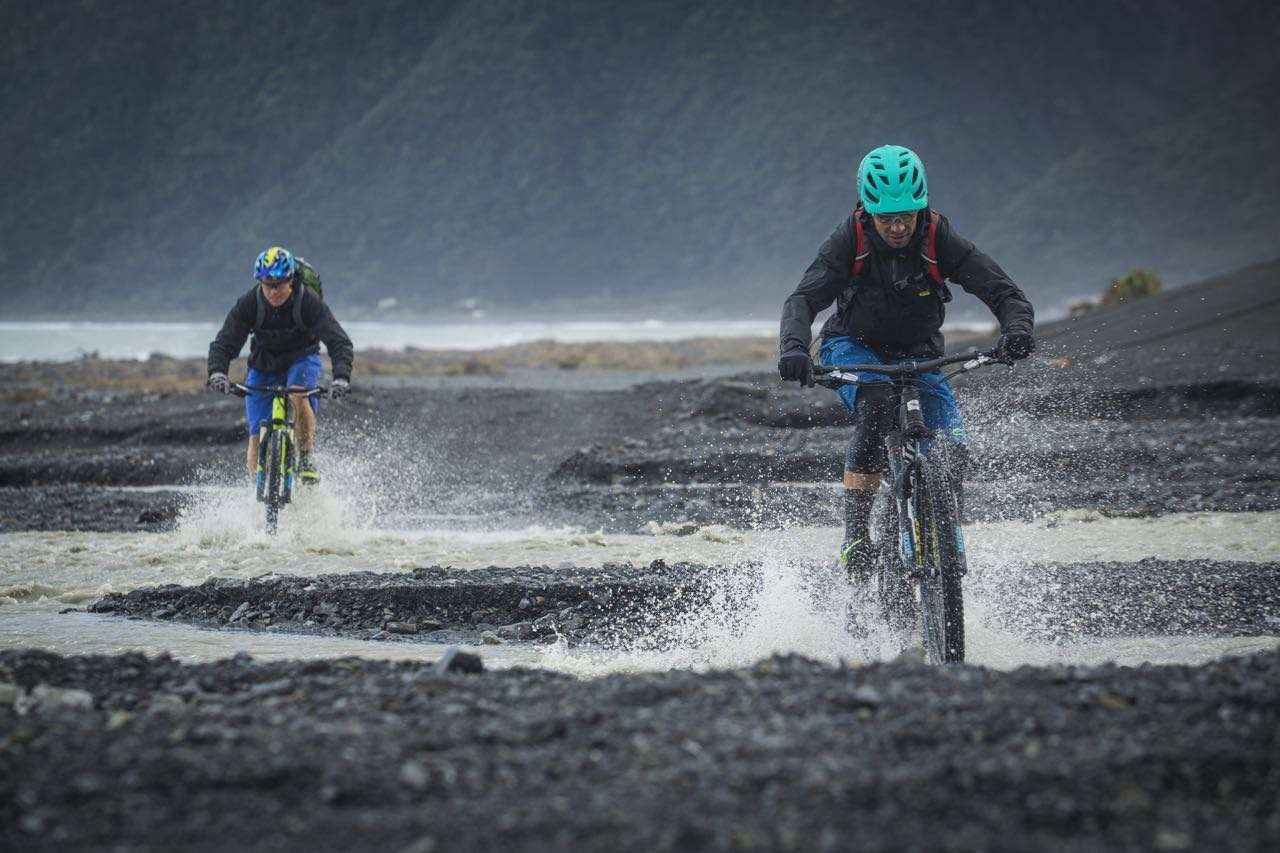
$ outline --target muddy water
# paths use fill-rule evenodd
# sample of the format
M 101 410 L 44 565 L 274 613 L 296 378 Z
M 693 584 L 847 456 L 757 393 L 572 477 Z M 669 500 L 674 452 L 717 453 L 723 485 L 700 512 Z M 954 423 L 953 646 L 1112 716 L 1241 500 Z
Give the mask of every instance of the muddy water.
M 652 523 L 644 534 L 618 535 L 561 528 L 483 530 L 441 520 L 439 528 L 390 532 L 352 524 L 348 507 L 323 499 L 290 512 L 278 537 L 267 537 L 259 531 L 256 508 L 234 491 L 207 494 L 172 534 L 25 533 L 0 536 L 0 647 L 37 646 L 68 653 L 107 653 L 129 649 L 207 660 L 245 650 L 258 657 L 363 656 L 433 658 L 441 650 L 424 645 L 202 630 L 57 611 L 107 592 L 165 583 L 197 584 L 213 576 L 253 577 L 272 572 L 312 575 L 363 570 L 391 572 L 426 566 L 598 565 L 616 561 L 646 563 L 655 559 L 721 564 L 750 560 L 764 565 L 764 588 L 748 614 L 721 603 L 663 628 L 673 652 L 606 654 L 555 647 L 486 647 L 483 654 L 494 665 L 541 665 L 588 675 L 617 670 L 740 665 L 775 652 L 796 652 L 827 660 L 869 660 L 897 652 L 885 636 L 852 641 L 844 629 L 844 602 L 815 607 L 801 565 L 836 549 L 840 532 L 830 528 L 743 531 L 711 526 L 689 533 Z M 1036 643 L 991 629 L 983 617 L 982 576 L 1019 562 L 1163 559 L 1280 560 L 1280 513 L 1185 514 L 1146 519 L 1105 518 L 1090 512 L 1063 512 L 1030 523 L 1010 522 L 972 525 L 966 529 L 972 571 L 968 612 L 969 660 L 996 667 L 1057 662 L 1192 663 L 1276 645 L 1273 638 L 1120 638 L 1060 645 Z

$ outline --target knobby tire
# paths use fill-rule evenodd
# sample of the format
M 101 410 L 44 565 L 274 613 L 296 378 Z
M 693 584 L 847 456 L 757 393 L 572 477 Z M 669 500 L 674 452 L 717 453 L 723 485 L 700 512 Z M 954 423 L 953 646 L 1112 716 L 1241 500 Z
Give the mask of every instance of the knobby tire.
M 963 561 L 958 542 L 958 508 L 941 462 L 931 455 L 921 459 L 913 497 L 921 526 L 920 543 L 929 570 L 921 580 L 921 612 L 925 646 L 931 660 L 936 663 L 958 663 L 964 661 L 965 649 L 964 612 L 962 586 Z
M 917 619 L 917 609 L 910 583 L 902 566 L 900 554 L 901 531 L 893 495 L 886 491 L 878 495 L 873 510 L 873 526 L 879 533 L 877 544 L 877 596 L 882 616 L 894 634 L 904 637 L 915 631 Z
M 271 431 L 265 456 L 265 490 L 264 500 L 266 515 L 266 532 L 272 536 L 277 532 L 279 511 L 283 502 L 283 470 L 284 464 L 283 453 L 284 431 L 279 429 Z

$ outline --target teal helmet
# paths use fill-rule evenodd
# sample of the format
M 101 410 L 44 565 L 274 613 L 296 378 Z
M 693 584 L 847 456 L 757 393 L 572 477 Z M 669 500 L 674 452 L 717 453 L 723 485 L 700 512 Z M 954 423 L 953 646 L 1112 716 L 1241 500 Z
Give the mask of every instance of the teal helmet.
M 928 205 L 927 184 L 924 167 L 919 157 L 907 147 L 889 144 L 875 148 L 864 157 L 859 166 L 857 179 L 861 204 L 871 214 L 902 213 L 924 209 Z

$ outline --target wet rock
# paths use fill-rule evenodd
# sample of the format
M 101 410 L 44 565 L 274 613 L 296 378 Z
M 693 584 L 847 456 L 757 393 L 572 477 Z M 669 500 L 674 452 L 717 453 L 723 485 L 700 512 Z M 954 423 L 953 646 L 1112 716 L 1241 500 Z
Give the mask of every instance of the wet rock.
M 155 507 L 148 507 L 140 512 L 136 518 L 136 524 L 141 525 L 152 525 L 162 523 L 171 519 L 172 515 L 163 508 Z
M 184 712 L 187 708 L 186 702 L 180 696 L 169 693 L 162 693 L 152 697 L 148 707 L 149 712 L 169 714 Z
M 419 633 L 419 625 L 413 622 L 388 622 L 385 626 L 385 630 L 393 634 L 408 635 L 413 635 Z
M 534 639 L 537 635 L 532 622 L 520 622 L 499 627 L 496 632 L 499 638 L 510 641 L 526 641 Z
M 481 656 L 463 651 L 457 647 L 451 645 L 434 665 L 433 669 L 436 674 L 443 674 L 453 672 L 475 674 L 483 672 L 483 664 Z
M 873 687 L 864 685 L 857 688 L 849 695 L 849 701 L 852 706 L 857 707 L 876 708 L 884 703 L 884 698 L 880 691 Z
M 410 760 L 401 764 L 399 772 L 399 778 L 402 783 L 416 790 L 423 790 L 427 788 L 431 781 L 430 773 L 424 765 L 417 761 Z
M 247 616 L 250 612 L 251 608 L 249 602 L 243 602 L 234 610 L 228 619 L 228 623 L 234 623 Z
M 498 645 L 503 643 L 503 640 L 493 631 L 482 631 L 480 638 L 482 643 L 486 645 Z
M 92 710 L 94 706 L 94 695 L 86 690 L 62 687 L 57 687 L 46 684 L 38 684 L 23 699 L 27 704 L 28 708 L 38 710 L 56 708 L 66 708 L 78 710 Z
M 12 706 L 22 694 L 21 688 L 14 684 L 6 682 L 0 682 L 0 707 L 5 706 Z

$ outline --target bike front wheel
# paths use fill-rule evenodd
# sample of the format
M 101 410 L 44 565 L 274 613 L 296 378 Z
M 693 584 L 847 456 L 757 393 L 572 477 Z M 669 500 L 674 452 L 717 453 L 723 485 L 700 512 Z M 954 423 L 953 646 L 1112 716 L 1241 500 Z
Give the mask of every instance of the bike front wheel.
M 919 528 L 919 547 L 925 567 L 920 583 L 921 619 L 925 649 L 933 663 L 957 663 L 965 661 L 965 635 L 962 581 L 964 563 L 957 502 L 940 461 L 932 457 L 921 459 L 913 495 Z
M 270 535 L 275 535 L 278 528 L 278 520 L 280 509 L 286 499 L 284 473 L 287 466 L 287 441 L 283 430 L 272 430 L 269 436 L 264 461 L 264 493 L 263 498 L 266 520 L 266 532 Z

